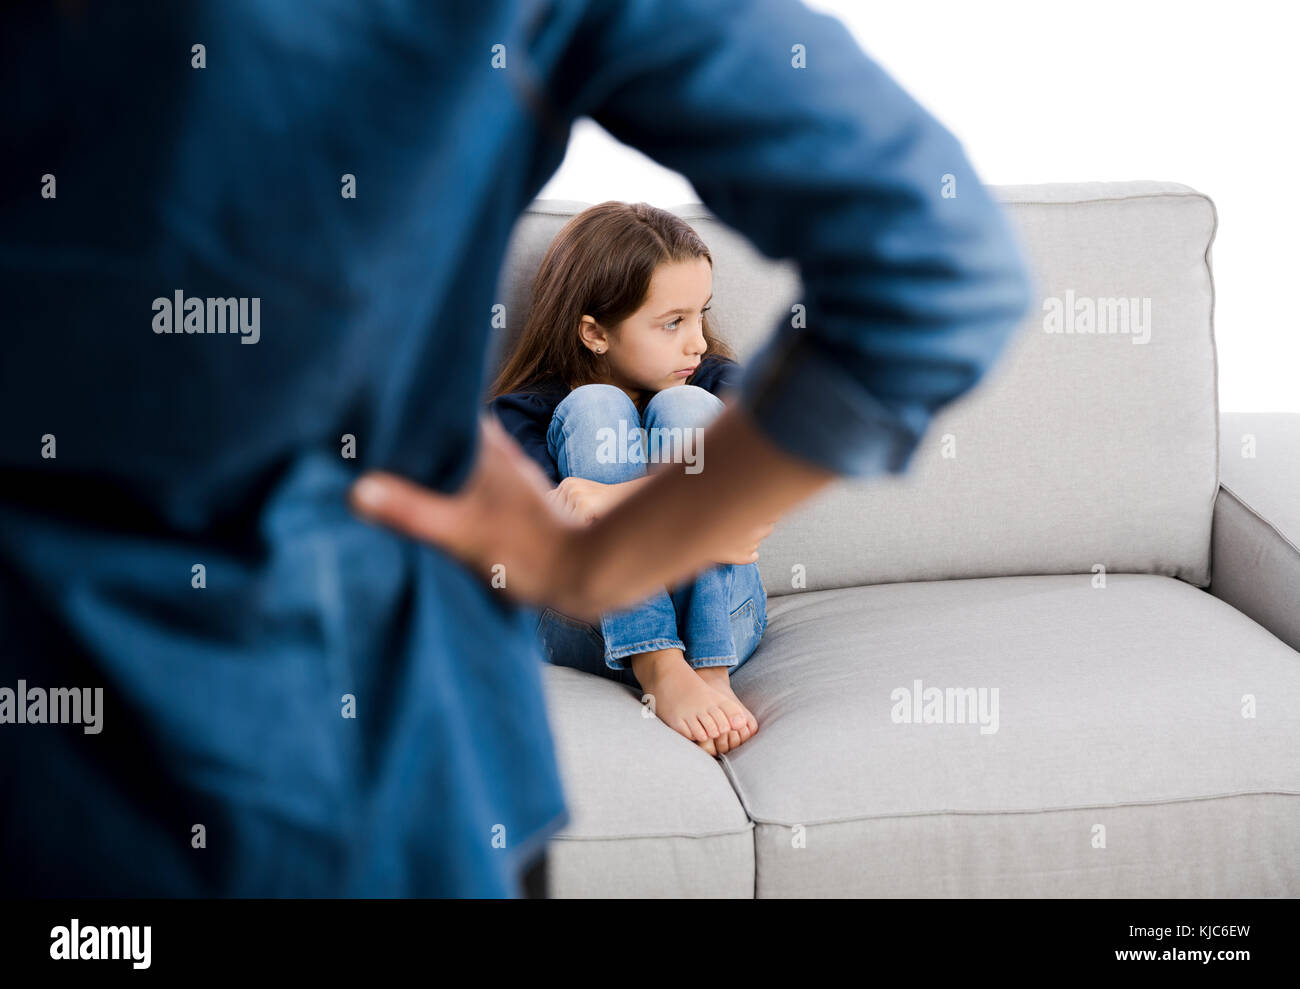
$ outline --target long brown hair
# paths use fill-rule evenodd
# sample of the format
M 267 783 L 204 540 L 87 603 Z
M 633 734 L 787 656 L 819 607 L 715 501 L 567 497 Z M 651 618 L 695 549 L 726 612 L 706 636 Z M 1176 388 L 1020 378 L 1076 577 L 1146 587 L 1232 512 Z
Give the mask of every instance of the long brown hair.
M 606 201 L 575 215 L 556 236 L 546 252 L 534 282 L 530 313 L 512 353 L 488 390 L 488 401 L 554 377 L 571 389 L 601 380 L 601 358 L 582 344 L 579 329 L 584 314 L 606 328 L 618 325 L 646 302 L 654 272 L 660 264 L 712 258 L 704 242 L 689 224 L 673 213 L 647 204 Z M 703 316 L 703 335 L 707 343 L 706 354 L 734 358 L 734 352 L 713 333 L 706 312 Z

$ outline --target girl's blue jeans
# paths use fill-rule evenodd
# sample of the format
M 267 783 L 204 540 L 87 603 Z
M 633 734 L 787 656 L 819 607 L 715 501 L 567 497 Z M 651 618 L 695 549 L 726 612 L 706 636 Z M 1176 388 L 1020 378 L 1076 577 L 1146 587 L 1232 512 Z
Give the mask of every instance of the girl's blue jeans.
M 755 651 L 767 625 L 766 596 L 756 563 L 742 565 L 718 564 L 692 579 L 658 591 L 638 605 L 602 614 L 599 628 L 547 608 L 541 612 L 537 631 L 549 662 L 576 668 L 641 689 L 627 660 L 640 653 L 676 647 L 693 668 L 725 666 L 734 673 Z M 548 430 L 548 448 L 561 477 L 579 477 L 608 484 L 628 481 L 645 475 L 656 462 L 667 459 L 683 462 L 692 473 L 703 467 L 703 449 L 698 440 L 703 428 L 725 408 L 720 398 L 695 385 L 682 385 L 662 390 L 650 399 L 642 416 L 626 393 L 614 385 L 588 384 L 575 389 L 557 405 Z M 669 438 L 671 442 L 656 444 L 655 439 Z

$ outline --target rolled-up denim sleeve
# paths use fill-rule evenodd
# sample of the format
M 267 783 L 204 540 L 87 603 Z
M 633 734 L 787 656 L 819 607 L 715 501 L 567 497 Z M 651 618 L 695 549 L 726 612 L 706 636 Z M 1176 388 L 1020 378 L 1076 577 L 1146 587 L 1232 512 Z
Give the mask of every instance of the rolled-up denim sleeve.
M 982 186 L 957 139 L 869 58 L 839 21 L 787 0 L 630 0 L 587 5 L 565 77 L 574 83 L 558 94 L 573 115 L 589 115 L 614 136 L 689 178 L 705 206 L 769 257 L 797 261 L 803 285 L 800 303 L 748 361 L 738 395 L 761 432 L 786 452 L 848 477 L 904 470 L 936 411 L 970 390 L 989 370 L 1027 313 L 1032 287 L 1023 251 L 1002 209 Z

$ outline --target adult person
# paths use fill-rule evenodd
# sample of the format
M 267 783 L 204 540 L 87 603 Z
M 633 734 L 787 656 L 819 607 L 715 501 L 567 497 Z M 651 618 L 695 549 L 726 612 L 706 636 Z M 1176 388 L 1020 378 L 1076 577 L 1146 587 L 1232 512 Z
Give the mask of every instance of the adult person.
M 577 615 L 624 603 L 703 564 L 711 553 L 838 477 L 902 470 L 934 411 L 969 390 L 995 359 L 1027 307 L 1026 269 L 1015 240 L 953 137 L 870 61 L 836 20 L 783 0 L 395 2 L 376 7 L 266 3 L 236 7 L 216 1 L 142 10 L 103 5 L 21 5 L 4 11 L 0 58 L 18 80 L 0 112 L 8 150 L 1 165 L 0 279 L 8 313 L 0 389 L 0 685 L 104 688 L 99 734 L 65 724 L 0 724 L 0 875 L 7 891 L 34 895 L 509 896 L 568 815 L 545 715 L 532 606 L 543 602 Z M 691 179 L 705 204 L 771 256 L 795 258 L 803 273 L 806 328 L 781 327 L 749 366 L 739 399 L 706 433 L 709 466 L 699 475 L 664 473 L 603 522 L 581 531 L 548 515 L 524 459 L 478 410 L 496 276 L 513 223 L 563 158 L 570 122 L 583 115 Z M 258 332 L 206 332 L 232 298 Z M 505 594 L 482 579 L 492 562 L 507 566 Z M 155 303 L 181 295 L 166 333 Z

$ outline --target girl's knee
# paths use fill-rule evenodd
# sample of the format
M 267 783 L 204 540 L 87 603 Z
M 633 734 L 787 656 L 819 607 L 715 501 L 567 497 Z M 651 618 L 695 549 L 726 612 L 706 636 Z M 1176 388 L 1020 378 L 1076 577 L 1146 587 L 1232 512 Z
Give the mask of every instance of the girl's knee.
M 579 477 L 610 484 L 631 480 L 645 473 L 645 464 L 609 452 L 609 435 L 624 436 L 634 433 L 641 425 L 640 416 L 632 400 L 618 387 L 605 384 L 588 384 L 573 390 L 557 405 L 547 432 L 548 450 L 562 477 Z M 621 430 L 620 422 L 627 424 Z
M 634 403 L 622 389 L 610 384 L 593 383 L 581 386 L 571 391 L 556 407 L 554 414 L 565 420 L 576 415 L 586 415 L 607 417 L 615 420 L 620 416 L 630 415 L 639 418 Z
M 685 384 L 662 390 L 652 397 L 647 406 L 645 415 L 646 425 L 702 426 L 709 422 L 725 408 L 723 401 L 705 389 L 696 385 Z

